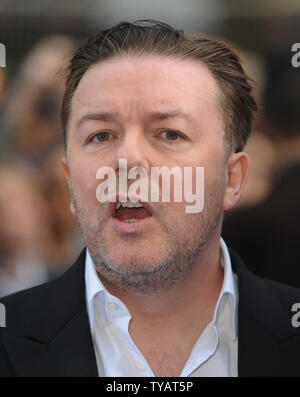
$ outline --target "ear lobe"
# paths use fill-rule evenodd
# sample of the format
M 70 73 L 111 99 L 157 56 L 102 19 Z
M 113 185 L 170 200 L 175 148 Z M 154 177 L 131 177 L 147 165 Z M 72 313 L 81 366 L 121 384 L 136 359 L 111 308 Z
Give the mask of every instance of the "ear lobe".
M 244 152 L 240 152 L 238 153 L 233 153 L 230 157 L 227 164 L 227 184 L 223 204 L 223 208 L 225 211 L 233 208 L 238 202 L 241 196 L 244 189 L 247 178 L 249 167 L 249 160 L 248 155 Z

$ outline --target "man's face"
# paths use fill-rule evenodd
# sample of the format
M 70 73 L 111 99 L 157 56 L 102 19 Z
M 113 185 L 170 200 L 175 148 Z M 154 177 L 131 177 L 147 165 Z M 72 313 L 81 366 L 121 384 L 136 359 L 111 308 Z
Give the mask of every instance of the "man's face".
M 211 240 L 219 234 L 226 186 L 226 155 L 224 149 L 224 136 L 222 115 L 218 103 L 218 90 L 216 82 L 208 69 L 196 61 L 154 56 L 142 57 L 126 56 L 108 60 L 92 66 L 83 76 L 72 99 L 68 130 L 67 157 L 67 172 L 72 192 L 73 207 L 94 262 L 100 274 L 113 282 L 142 291 L 165 288 L 183 277 L 197 263 L 197 257 Z M 204 208 L 201 213 L 191 214 L 185 212 L 186 202 L 167 202 L 149 203 L 153 214 L 137 224 L 125 222 L 112 216 L 108 202 L 100 203 L 96 197 L 96 189 L 100 182 L 96 177 L 97 169 L 106 166 L 114 167 L 118 176 L 119 159 L 127 159 L 127 168 L 140 167 L 146 169 L 150 180 L 151 167 L 181 167 L 192 167 L 195 178 L 195 167 L 204 167 L 204 189 L 205 195 Z M 158 118 L 158 114 L 177 113 L 177 116 Z M 96 117 L 104 112 L 107 117 Z

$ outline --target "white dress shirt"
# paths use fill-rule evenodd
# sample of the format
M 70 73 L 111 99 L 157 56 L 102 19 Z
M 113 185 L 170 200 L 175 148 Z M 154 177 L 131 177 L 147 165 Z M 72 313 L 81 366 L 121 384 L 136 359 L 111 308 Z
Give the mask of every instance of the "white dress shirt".
M 133 341 L 129 333 L 129 324 L 131 316 L 126 306 L 116 297 L 110 294 L 103 285 L 96 272 L 88 250 L 87 249 L 85 268 L 86 300 L 89 320 L 97 361 L 99 375 L 107 377 L 151 377 L 155 376 L 143 355 Z M 232 271 L 231 262 L 226 244 L 221 237 L 220 242 L 220 251 L 221 265 L 224 269 L 224 278 L 220 294 L 216 304 L 212 321 L 206 327 L 196 342 L 186 363 L 180 375 L 182 377 L 223 376 L 238 376 L 237 369 L 237 351 L 238 347 L 237 332 L 237 313 L 238 293 L 236 277 Z

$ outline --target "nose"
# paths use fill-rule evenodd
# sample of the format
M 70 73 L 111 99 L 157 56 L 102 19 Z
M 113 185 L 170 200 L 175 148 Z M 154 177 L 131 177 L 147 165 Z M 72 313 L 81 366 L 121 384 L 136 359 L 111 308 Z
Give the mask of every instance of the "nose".
M 116 151 L 113 163 L 113 167 L 115 171 L 121 171 L 120 166 L 123 166 L 119 162 L 120 159 L 127 159 L 127 169 L 129 170 L 134 167 L 141 168 L 146 170 L 148 175 L 150 168 L 149 164 L 150 162 L 150 148 L 146 138 L 143 133 L 138 130 L 132 130 L 126 132 Z

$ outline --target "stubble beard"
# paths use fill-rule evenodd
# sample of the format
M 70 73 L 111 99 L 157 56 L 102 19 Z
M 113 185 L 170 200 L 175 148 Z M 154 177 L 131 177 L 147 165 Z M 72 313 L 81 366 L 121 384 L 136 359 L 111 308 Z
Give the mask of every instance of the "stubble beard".
M 140 257 L 127 255 L 122 264 L 114 262 L 108 253 L 110 244 L 99 225 L 101 225 L 101 216 L 96 228 L 90 219 L 87 211 L 79 206 L 73 192 L 72 193 L 72 199 L 75 210 L 75 214 L 87 246 L 99 277 L 106 280 L 111 284 L 129 291 L 133 291 L 145 294 L 157 291 L 166 291 L 170 289 L 190 274 L 199 262 L 199 258 L 216 232 L 221 221 L 223 211 L 220 204 L 224 193 L 223 186 L 217 181 L 214 192 L 206 195 L 204 209 L 201 214 L 187 214 L 191 222 L 186 221 L 183 228 L 175 232 L 173 227 L 169 227 L 166 222 L 161 222 L 167 237 L 166 244 L 166 252 L 163 258 L 150 265 Z M 184 223 L 179 220 L 180 224 Z

